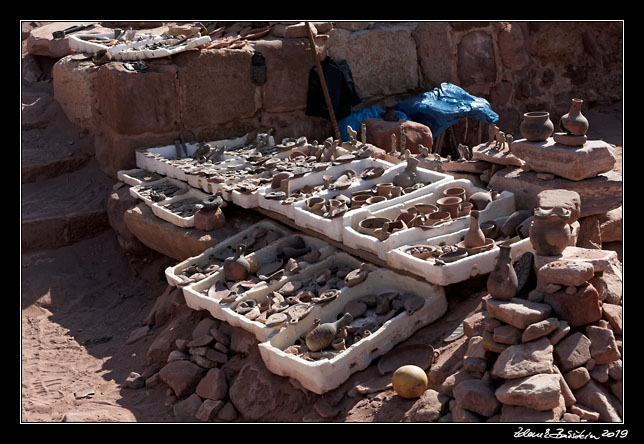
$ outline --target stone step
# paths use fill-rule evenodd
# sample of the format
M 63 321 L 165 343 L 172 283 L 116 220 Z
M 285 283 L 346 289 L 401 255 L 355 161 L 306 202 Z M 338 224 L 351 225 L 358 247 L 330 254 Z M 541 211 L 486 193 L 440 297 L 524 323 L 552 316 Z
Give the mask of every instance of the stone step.
M 23 183 L 21 187 L 21 243 L 23 250 L 59 247 L 92 237 L 110 228 L 106 210 L 107 200 L 114 182 L 101 172 L 96 161 L 92 158 L 80 169 L 41 181 L 30 183 Z
M 54 100 L 52 92 L 44 86 L 37 85 L 22 93 L 21 134 L 21 183 L 27 183 L 46 179 L 77 170 L 85 166 L 93 155 L 94 149 L 90 139 L 85 132 L 70 122 L 58 103 Z

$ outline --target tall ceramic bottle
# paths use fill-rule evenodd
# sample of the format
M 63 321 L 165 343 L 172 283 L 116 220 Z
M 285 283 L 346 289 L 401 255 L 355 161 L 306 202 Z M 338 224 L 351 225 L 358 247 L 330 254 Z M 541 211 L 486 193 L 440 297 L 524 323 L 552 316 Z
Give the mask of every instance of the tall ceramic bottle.
M 581 136 L 585 135 L 589 127 L 589 123 L 586 117 L 581 113 L 581 107 L 583 103 L 582 99 L 573 98 L 571 102 L 571 106 L 568 113 L 561 117 L 560 122 L 560 129 L 576 136 Z
M 476 210 L 472 210 L 470 213 L 470 227 L 467 233 L 465 234 L 463 242 L 466 248 L 471 248 L 480 247 L 485 245 L 485 236 L 480 228 L 479 223 L 480 212 Z
M 487 281 L 487 289 L 493 299 L 508 301 L 517 295 L 519 283 L 517 275 L 512 264 L 511 251 L 511 246 L 501 245 L 499 254 L 496 260 L 494 268 L 490 274 Z

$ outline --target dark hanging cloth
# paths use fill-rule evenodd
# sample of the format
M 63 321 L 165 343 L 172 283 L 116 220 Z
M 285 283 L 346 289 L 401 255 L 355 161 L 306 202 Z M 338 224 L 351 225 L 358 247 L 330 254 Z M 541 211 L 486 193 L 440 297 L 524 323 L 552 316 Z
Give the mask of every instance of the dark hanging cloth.
M 334 60 L 328 56 L 321 63 L 321 65 L 336 120 L 339 120 L 351 114 L 353 106 L 362 101 L 357 92 L 348 63 L 344 60 Z M 324 98 L 324 94 L 316 67 L 314 65 L 309 72 L 309 87 L 307 97 L 306 115 L 321 117 L 330 120 L 329 112 Z

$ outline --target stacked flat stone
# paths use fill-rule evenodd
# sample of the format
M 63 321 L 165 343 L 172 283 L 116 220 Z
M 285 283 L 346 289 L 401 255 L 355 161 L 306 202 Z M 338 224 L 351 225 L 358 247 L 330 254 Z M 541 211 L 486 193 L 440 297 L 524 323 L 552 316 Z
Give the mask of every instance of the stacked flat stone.
M 482 307 L 463 321 L 464 343 L 449 356 L 443 356 L 429 373 L 429 382 L 443 394 L 450 397 L 448 420 L 456 422 L 577 422 L 581 421 L 620 422 L 622 413 L 621 296 L 615 297 L 612 290 L 603 294 L 594 287 L 601 286 L 604 273 L 611 272 L 617 260 L 615 252 L 568 246 L 560 256 L 535 255 L 536 287 L 526 295 L 524 291 L 508 301 L 494 299 L 490 294 L 484 296 Z M 568 202 L 574 220 L 578 215 L 578 200 L 572 199 Z M 546 205 L 548 196 L 542 196 L 542 204 Z M 614 279 L 608 286 L 613 287 L 617 284 Z
M 175 340 L 175 349 L 168 354 L 167 362 L 158 372 L 151 375 L 145 381 L 145 386 L 152 386 L 161 382 L 168 385 L 168 395 L 173 401 L 173 410 L 175 417 L 183 420 L 216 421 L 233 421 L 238 418 L 238 413 L 229 398 L 229 389 L 225 373 L 221 367 L 228 362 L 230 356 L 239 353 L 247 353 L 250 346 L 254 341 L 254 337 L 246 337 L 244 330 L 234 329 L 227 324 L 206 316 L 197 324 L 192 332 L 192 338 Z M 240 339 L 237 333 L 241 333 L 245 337 Z

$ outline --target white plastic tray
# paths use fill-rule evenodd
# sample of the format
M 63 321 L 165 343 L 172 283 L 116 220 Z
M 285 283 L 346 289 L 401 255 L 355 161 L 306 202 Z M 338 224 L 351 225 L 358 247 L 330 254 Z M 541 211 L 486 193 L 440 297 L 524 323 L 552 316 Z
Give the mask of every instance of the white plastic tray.
M 121 181 L 128 185 L 133 186 L 142 185 L 146 185 L 150 183 L 155 182 L 164 178 L 157 173 L 151 171 L 138 168 L 127 170 L 121 170 L 117 172 L 117 178 Z M 148 173 L 160 176 L 158 179 L 147 181 L 145 181 L 137 177 L 137 173 Z
M 412 246 L 425 244 L 430 245 L 453 245 L 463 240 L 468 228 L 456 232 L 404 245 L 389 251 L 387 255 L 387 264 L 393 268 L 407 271 L 420 277 L 436 285 L 445 286 L 459 282 L 481 275 L 490 273 L 493 269 L 500 250 L 498 245 L 488 251 L 483 252 L 439 266 L 430 261 L 417 258 L 406 253 L 405 250 Z M 511 255 L 513 261 L 517 261 L 521 255 L 527 252 L 535 252 L 528 237 L 511 244 Z M 495 220 L 500 227 L 506 218 L 500 218 Z
M 142 187 L 146 187 L 164 183 L 170 183 L 178 187 L 183 190 L 188 190 L 192 188 L 185 183 L 171 178 L 165 177 L 157 181 L 150 182 L 145 184 L 138 185 L 130 187 L 130 193 L 133 198 L 139 199 L 145 202 L 148 206 L 152 206 L 155 202 L 141 194 L 140 191 Z
M 436 204 L 437 200 L 444 197 L 442 193 L 445 188 L 460 187 L 465 188 L 468 197 L 475 192 L 486 191 L 474 186 L 468 179 L 460 179 L 441 183 L 427 194 L 374 212 L 368 206 L 349 213 L 343 217 L 343 225 L 342 240 L 343 244 L 350 248 L 364 250 L 377 255 L 380 259 L 387 260 L 387 253 L 394 248 L 417 241 L 455 232 L 464 228 L 469 228 L 470 222 L 470 215 L 463 216 L 424 230 L 418 227 L 411 228 L 393 233 L 386 240 L 381 241 L 373 236 L 358 232 L 358 222 L 370 217 L 384 217 L 394 219 L 402 209 L 406 209 L 420 203 Z M 479 221 L 490 220 L 509 215 L 515 211 L 515 197 L 513 193 L 507 191 L 503 191 L 480 212 Z
M 296 280 L 303 280 L 313 276 L 320 271 L 330 267 L 331 264 L 346 264 L 356 269 L 360 267 L 361 261 L 343 252 L 337 252 L 320 261 L 304 266 L 302 270 L 298 273 L 287 276 L 286 280 L 281 281 L 280 286 L 272 289 L 265 287 L 250 290 L 245 294 L 244 299 L 253 299 L 257 302 L 273 291 L 278 291 L 282 286 L 288 282 Z M 260 342 L 265 340 L 283 328 L 289 328 L 284 326 L 268 327 L 260 322 L 249 319 L 231 309 L 231 304 L 222 306 L 221 311 L 226 322 L 232 326 L 239 327 L 254 334 Z M 325 307 L 315 304 L 307 317 L 317 318 L 319 314 Z
M 289 180 L 287 194 L 288 195 L 308 185 L 315 186 L 323 183 L 322 177 L 326 175 L 337 177 L 349 168 L 359 174 L 369 167 L 382 167 L 386 169 L 390 168 L 394 165 L 379 159 L 367 158 L 355 160 L 344 164 L 330 166 L 325 171 L 314 172 L 308 173 L 300 177 Z M 266 194 L 272 192 L 271 185 L 260 187 L 258 201 L 259 207 L 266 209 L 285 216 L 293 220 L 295 217 L 294 209 L 297 202 L 290 204 L 283 205 L 281 200 L 265 199 Z
M 214 318 L 225 320 L 225 316 L 222 310 L 223 306 L 217 301 L 207 296 L 207 292 L 210 287 L 218 282 L 226 280 L 222 268 L 207 278 L 195 283 L 183 287 L 183 291 L 186 303 L 189 307 L 195 310 L 208 310 Z M 312 237 L 300 234 L 293 234 L 250 254 L 244 256 L 249 262 L 254 261 L 258 263 L 266 263 L 272 261 L 275 257 L 279 247 L 292 240 L 293 237 L 298 236 L 302 237 L 306 245 L 319 250 L 321 254 L 319 260 L 322 260 L 335 252 L 335 248 L 323 241 Z M 257 291 L 264 288 L 268 291 L 272 291 L 277 288 L 281 287 L 287 280 L 287 276 L 283 276 L 278 279 L 268 282 L 262 281 L 246 292 L 251 291 Z
M 269 219 L 265 219 L 252 225 L 233 236 L 203 251 L 200 255 L 189 258 L 173 266 L 167 267 L 165 271 L 166 279 L 170 286 L 179 286 L 183 284 L 183 280 L 179 276 L 185 268 L 195 265 L 204 265 L 210 263 L 210 256 L 225 250 L 229 252 L 229 257 L 234 254 L 236 246 L 243 242 L 243 239 L 258 228 L 263 228 L 275 231 L 283 237 L 293 234 L 291 230 L 284 227 L 276 223 Z
M 194 227 L 194 214 L 190 216 L 186 217 L 181 216 L 165 208 L 164 206 L 169 204 L 188 199 L 194 199 L 205 200 L 214 197 L 210 194 L 208 194 L 194 188 L 190 188 L 187 192 L 181 195 L 172 197 L 162 201 L 152 203 L 151 208 L 154 214 L 158 217 L 179 227 L 186 228 Z
M 143 40 L 109 46 L 100 43 L 87 41 L 86 38 L 96 38 L 105 37 L 111 39 L 113 38 L 113 33 L 101 33 L 99 34 L 91 34 L 69 35 L 69 47 L 82 52 L 95 53 L 103 49 L 107 50 L 114 60 L 136 60 L 157 58 L 170 56 L 207 43 L 211 41 L 210 36 L 203 36 L 186 42 L 171 48 L 148 49 L 142 48 L 146 45 L 164 40 L 161 36 L 150 36 Z
M 272 373 L 296 379 L 305 388 L 318 394 L 323 394 L 341 385 L 355 372 L 365 369 L 375 358 L 386 353 L 398 343 L 406 339 L 416 331 L 440 318 L 447 311 L 447 303 L 443 288 L 385 269 L 380 269 L 371 272 L 362 284 L 352 287 L 344 287 L 338 297 L 329 303 L 316 316 L 322 323 L 335 321 L 348 301 L 370 294 L 378 294 L 390 291 L 408 291 L 425 298 L 425 305 L 411 315 L 403 313 L 391 319 L 370 335 L 353 344 L 341 353 L 332 358 L 310 362 L 288 353 L 283 351 L 312 328 L 314 318 L 310 315 L 293 325 L 281 330 L 259 345 L 260 354 L 266 366 Z
M 347 211 L 343 216 L 331 219 L 312 213 L 304 208 L 305 201 L 300 201 L 294 204 L 294 220 L 297 225 L 323 234 L 331 239 L 344 242 L 344 219 L 359 211 L 375 211 L 382 208 L 388 208 L 426 194 L 442 185 L 453 182 L 453 176 L 429 170 L 418 168 L 417 172 L 418 182 L 425 182 L 432 181 L 432 183 L 410 193 L 391 199 Z M 371 188 L 379 183 L 393 182 L 394 177 L 404 170 L 406 166 L 406 162 L 389 167 L 382 176 L 374 179 L 365 180 L 354 183 L 348 189 L 336 191 L 325 190 L 315 195 L 327 199 L 340 194 L 350 197 L 352 192 Z

